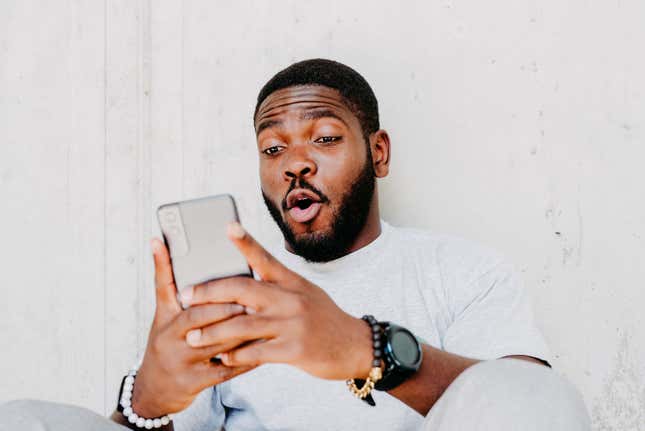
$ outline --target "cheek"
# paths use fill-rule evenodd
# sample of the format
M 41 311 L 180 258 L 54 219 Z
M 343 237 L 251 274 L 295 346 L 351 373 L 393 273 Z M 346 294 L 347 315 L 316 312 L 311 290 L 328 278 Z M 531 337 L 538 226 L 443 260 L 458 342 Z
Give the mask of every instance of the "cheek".
M 320 161 L 318 174 L 331 198 L 331 193 L 336 197 L 342 196 L 349 189 L 351 184 L 357 177 L 364 165 L 364 160 L 359 158 L 355 153 L 338 154 L 333 157 L 326 158 Z
M 280 176 L 276 169 L 276 167 L 270 166 L 270 163 L 261 163 L 259 169 L 259 175 L 261 186 L 265 193 L 270 194 L 274 193 L 277 185 L 280 181 Z

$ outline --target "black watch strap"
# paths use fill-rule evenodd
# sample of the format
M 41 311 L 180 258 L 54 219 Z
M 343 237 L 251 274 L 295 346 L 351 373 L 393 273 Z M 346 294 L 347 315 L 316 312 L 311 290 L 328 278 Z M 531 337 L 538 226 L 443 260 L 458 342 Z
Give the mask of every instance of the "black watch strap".
M 388 391 L 393 389 L 400 385 L 412 375 L 416 372 L 415 371 L 399 370 L 394 370 L 386 374 L 375 384 L 374 389 L 381 391 Z
M 121 383 L 118 393 L 117 401 L 117 405 L 116 410 L 121 413 L 122 413 L 124 409 L 120 402 L 121 397 L 123 393 L 123 390 L 125 382 L 127 375 L 123 377 Z

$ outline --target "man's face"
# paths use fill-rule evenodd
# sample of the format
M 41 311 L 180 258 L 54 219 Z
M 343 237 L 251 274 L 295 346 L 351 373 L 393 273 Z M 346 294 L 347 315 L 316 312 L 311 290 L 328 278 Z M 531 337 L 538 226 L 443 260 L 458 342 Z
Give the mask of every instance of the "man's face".
M 336 90 L 324 86 L 306 85 L 278 90 L 267 97 L 260 106 L 255 122 L 260 161 L 259 165 L 262 193 L 268 209 L 294 252 L 311 261 L 322 262 L 337 258 L 345 254 L 365 224 L 374 192 L 375 182 L 372 160 L 358 118 L 344 103 Z

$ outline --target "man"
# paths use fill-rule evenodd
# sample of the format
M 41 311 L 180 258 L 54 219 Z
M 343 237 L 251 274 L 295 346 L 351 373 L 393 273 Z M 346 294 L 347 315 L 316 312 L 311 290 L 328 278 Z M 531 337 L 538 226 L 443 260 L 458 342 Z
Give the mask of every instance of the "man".
M 355 70 L 334 61 L 316 59 L 296 63 L 274 76 L 259 93 L 254 116 L 262 191 L 267 208 L 284 235 L 285 244 L 266 251 L 238 224 L 229 225 L 228 235 L 253 268 L 257 279 L 236 277 L 206 283 L 180 292 L 181 301 L 192 306 L 184 311 L 177 301 L 168 251 L 157 238 L 152 243 L 156 273 L 157 306 L 146 352 L 133 384 L 126 382 L 123 407 L 110 416 L 114 422 L 135 429 L 149 419 L 168 421 L 167 414 L 181 411 L 163 429 L 204 431 L 220 429 L 398 429 L 459 430 L 464 429 L 583 430 L 589 427 L 587 414 L 577 392 L 550 369 L 547 348 L 534 324 L 529 304 L 514 270 L 495 252 L 460 239 L 392 226 L 380 218 L 376 180 L 389 174 L 390 137 L 380 128 L 376 98 L 367 82 Z M 41 422 L 63 422 L 61 407 L 37 405 L 31 410 L 48 410 Z M 4 415 L 25 417 L 26 405 L 12 404 Z M 118 429 L 116 425 L 93 418 L 95 429 Z M 344 381 L 363 396 L 363 401 L 355 397 Z M 73 408 L 77 417 L 88 413 Z M 360 316 L 373 315 L 379 322 Z

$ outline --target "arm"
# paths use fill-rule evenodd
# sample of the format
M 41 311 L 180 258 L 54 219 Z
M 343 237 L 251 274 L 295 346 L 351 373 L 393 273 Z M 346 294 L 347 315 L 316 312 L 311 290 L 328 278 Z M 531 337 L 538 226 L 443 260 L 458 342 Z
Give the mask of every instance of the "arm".
M 373 359 L 371 330 L 363 320 L 349 315 L 339 308 L 322 289 L 285 267 L 266 251 L 238 225 L 229 229 L 229 237 L 245 256 L 249 264 L 260 277 L 260 281 L 244 277 L 234 277 L 213 281 L 191 288 L 187 295 L 187 301 L 193 305 L 211 303 L 237 303 L 254 310 L 252 314 L 244 314 L 202 328 L 201 337 L 193 347 L 203 347 L 233 340 L 240 346 L 221 355 L 222 362 L 228 366 L 255 366 L 267 363 L 283 363 L 295 366 L 310 374 L 323 379 L 340 380 L 351 378 L 365 378 L 369 373 Z M 479 361 L 423 345 L 424 358 L 420 370 L 413 376 L 390 393 L 424 416 L 445 390 L 462 371 Z
M 464 370 L 481 361 L 441 350 L 426 344 L 421 344 L 423 359 L 418 371 L 404 382 L 387 393 L 397 398 L 422 415 L 425 416 L 447 388 Z M 354 349 L 355 355 L 354 360 L 358 364 L 362 364 L 361 375 L 367 375 L 370 369 L 365 365 L 371 363 L 372 355 L 371 332 L 369 328 L 362 320 L 357 320 L 361 323 L 355 328 L 359 333 L 356 338 L 365 340 L 359 346 L 361 348 Z M 547 363 L 533 357 L 521 355 L 510 355 L 502 358 L 509 358 L 520 359 L 544 365 Z
M 423 344 L 423 361 L 418 372 L 399 386 L 387 393 L 397 398 L 421 414 L 425 416 L 447 388 L 464 370 L 481 361 L 454 354 Z M 520 355 L 512 355 L 507 357 L 525 360 L 543 365 L 543 362 L 532 357 Z

